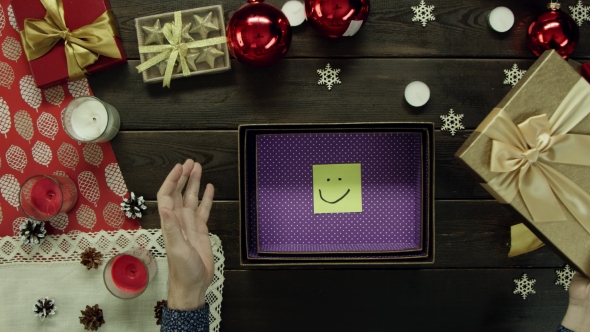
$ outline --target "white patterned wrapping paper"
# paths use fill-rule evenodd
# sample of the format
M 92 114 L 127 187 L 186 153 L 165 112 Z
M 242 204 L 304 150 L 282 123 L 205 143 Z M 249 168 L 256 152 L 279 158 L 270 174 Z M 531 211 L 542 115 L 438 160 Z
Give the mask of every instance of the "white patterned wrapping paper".
M 2 330 L 11 331 L 67 331 L 82 330 L 83 326 L 79 322 L 80 311 L 87 305 L 98 304 L 103 311 L 106 322 L 99 331 L 159 331 L 160 327 L 155 324 L 154 307 L 157 301 L 167 298 L 167 284 L 168 268 L 163 238 L 160 230 L 154 229 L 103 231 L 92 233 L 79 233 L 48 236 L 38 247 L 24 244 L 16 237 L 0 237 L 0 294 L 4 295 L 0 301 L 0 325 Z M 144 293 L 135 299 L 122 300 L 111 295 L 104 285 L 103 276 L 104 264 L 109 258 L 135 247 L 149 248 L 156 258 L 158 265 L 158 272 Z M 211 309 L 210 320 L 210 332 L 218 332 L 220 327 L 222 295 L 224 278 L 224 257 L 220 239 L 215 234 L 210 234 L 215 262 L 215 274 L 206 296 Z M 55 300 L 58 308 L 56 315 L 43 321 L 34 316 L 32 308 L 37 299 L 46 296 Z M 104 254 L 103 264 L 97 269 L 87 270 L 80 262 L 80 252 L 89 247 L 93 247 Z

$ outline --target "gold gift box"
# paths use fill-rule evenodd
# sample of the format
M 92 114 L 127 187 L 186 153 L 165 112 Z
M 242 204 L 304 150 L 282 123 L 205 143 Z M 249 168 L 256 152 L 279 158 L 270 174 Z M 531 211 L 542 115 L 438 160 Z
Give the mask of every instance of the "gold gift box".
M 225 36 L 226 32 L 222 5 L 214 5 L 210 6 L 191 9 L 181 11 L 183 26 L 188 23 L 191 23 L 191 29 L 194 24 L 193 14 L 203 17 L 212 12 L 212 22 L 219 27 L 219 31 L 210 31 L 207 36 L 207 39 Z M 231 69 L 231 65 L 229 51 L 226 43 L 214 45 L 218 50 L 222 51 L 225 55 L 215 58 L 215 65 L 212 69 L 206 62 L 198 63 L 196 71 L 191 70 L 190 75 L 186 76 L 176 71 L 178 64 L 176 64 L 171 77 L 173 79 L 198 75 L 211 74 L 227 71 Z M 139 47 L 145 46 L 145 34 L 141 26 L 153 26 L 159 18 L 162 28 L 167 22 L 174 23 L 174 12 L 160 14 L 136 18 L 135 23 Z M 151 83 L 162 82 L 164 78 L 159 69 L 157 64 L 141 73 L 145 83 Z M 140 54 L 141 63 L 143 63 L 159 53 L 148 54 Z M 202 40 L 201 36 L 196 33 L 190 33 L 194 40 Z
M 492 139 L 482 133 L 487 125 L 497 116 L 501 108 L 511 119 L 517 125 L 533 116 L 545 114 L 549 117 L 555 112 L 575 85 L 579 85 L 581 77 L 573 68 L 554 51 L 547 51 L 538 59 L 519 82 L 486 118 L 454 156 L 474 172 L 484 188 L 502 203 L 508 203 L 527 219 L 526 225 L 544 242 L 552 248 L 578 271 L 590 277 L 590 233 L 576 220 L 559 199 L 559 204 L 567 220 L 555 221 L 534 221 L 519 191 L 511 202 L 505 202 L 499 193 L 487 184 L 499 174 L 490 170 L 491 164 Z M 542 161 L 574 182 L 585 192 L 590 193 L 590 169 L 586 166 Z M 567 133 L 571 134 L 590 135 L 590 117 L 585 117 Z M 589 151 L 578 151 L 586 155 Z

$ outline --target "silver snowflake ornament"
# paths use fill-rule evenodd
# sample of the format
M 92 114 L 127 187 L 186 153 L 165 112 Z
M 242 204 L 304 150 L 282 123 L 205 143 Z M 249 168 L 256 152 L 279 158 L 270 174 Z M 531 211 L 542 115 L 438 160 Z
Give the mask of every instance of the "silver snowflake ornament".
M 447 115 L 441 115 L 440 117 L 443 122 L 443 126 L 441 127 L 441 131 L 448 131 L 450 132 L 453 137 L 457 131 L 461 129 L 465 129 L 461 122 L 462 118 L 463 120 L 464 114 L 455 114 L 452 108 Z
M 584 6 L 582 2 L 582 0 L 579 0 L 576 6 L 569 6 L 570 11 L 572 15 L 571 15 L 578 25 L 581 26 L 585 20 L 590 20 L 590 6 Z
M 418 6 L 411 6 L 411 8 L 415 14 L 413 18 L 412 17 L 412 22 L 421 22 L 421 23 L 424 28 L 429 21 L 434 21 L 435 17 L 432 12 L 434 10 L 434 6 L 432 5 L 427 6 L 424 0 L 421 0 L 420 5 Z
M 506 69 L 504 69 L 504 73 L 506 77 L 503 83 L 505 85 L 510 85 L 513 87 L 517 84 L 524 75 L 526 72 L 526 70 L 520 70 L 517 64 L 513 64 L 513 66 L 510 70 Z
M 534 284 L 536 283 L 536 279 L 528 279 L 528 278 L 527 274 L 523 274 L 521 278 L 519 279 L 513 279 L 516 285 L 516 287 L 513 292 L 513 294 L 521 294 L 522 298 L 525 299 L 530 295 L 528 294 L 536 294 L 536 292 L 533 288 Z
M 320 76 L 320 78 L 318 82 L 318 85 L 326 85 L 329 91 L 332 87 L 335 84 L 341 84 L 341 82 L 338 76 L 341 70 L 339 69 L 334 69 L 330 67 L 332 66 L 328 63 L 325 68 L 326 69 L 318 69 L 317 72 Z
M 568 291 L 571 281 L 576 271 L 572 270 L 570 266 L 567 263 L 562 270 L 556 270 L 557 279 L 555 283 L 555 285 L 559 285 L 563 286 L 564 290 Z

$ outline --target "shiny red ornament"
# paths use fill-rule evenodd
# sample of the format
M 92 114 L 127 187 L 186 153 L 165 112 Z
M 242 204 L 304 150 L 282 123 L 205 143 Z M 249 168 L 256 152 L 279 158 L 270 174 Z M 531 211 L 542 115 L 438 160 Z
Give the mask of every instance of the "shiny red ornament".
M 579 41 L 579 29 L 577 25 L 570 15 L 560 10 L 560 3 L 550 3 L 548 6 L 549 10 L 536 18 L 531 24 L 528 29 L 527 36 L 527 43 L 530 49 L 536 56 L 540 56 L 545 50 L 553 49 L 564 58 L 568 58 L 574 51 Z
M 272 5 L 264 3 L 264 0 L 248 0 L 248 3 L 240 8 L 233 14 L 228 23 L 227 30 L 228 47 L 231 53 L 236 59 L 245 64 L 257 67 L 263 67 L 272 65 L 279 61 L 287 52 L 290 46 L 292 37 L 291 32 L 291 28 L 288 20 L 281 10 Z
M 308 22 L 317 32 L 324 36 L 332 38 L 336 38 L 344 36 L 352 36 L 365 24 L 369 14 L 370 8 L 370 0 L 305 0 L 305 9 Z

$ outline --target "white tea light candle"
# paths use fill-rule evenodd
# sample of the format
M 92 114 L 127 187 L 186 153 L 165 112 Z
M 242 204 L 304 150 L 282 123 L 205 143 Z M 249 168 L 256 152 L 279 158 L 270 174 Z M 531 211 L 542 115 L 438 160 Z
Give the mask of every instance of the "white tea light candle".
M 505 7 L 497 7 L 491 11 L 489 17 L 489 21 L 490 27 L 494 30 L 498 32 L 505 32 L 509 30 L 513 26 L 515 18 L 511 10 Z
M 289 22 L 291 26 L 298 26 L 305 21 L 306 17 L 304 5 L 302 2 L 295 0 L 290 0 L 285 3 L 282 8 L 282 12 L 286 15 Z
M 426 104 L 430 97 L 430 91 L 427 85 L 420 81 L 414 81 L 407 85 L 405 92 L 405 98 L 407 102 L 411 105 L 415 107 L 420 107 Z
M 65 129 L 69 136 L 78 141 L 83 142 L 106 142 L 113 138 L 118 132 L 120 124 L 119 114 L 114 107 L 94 97 L 79 97 L 70 102 L 62 114 L 62 122 Z

